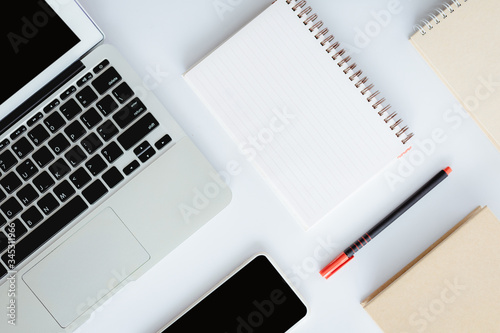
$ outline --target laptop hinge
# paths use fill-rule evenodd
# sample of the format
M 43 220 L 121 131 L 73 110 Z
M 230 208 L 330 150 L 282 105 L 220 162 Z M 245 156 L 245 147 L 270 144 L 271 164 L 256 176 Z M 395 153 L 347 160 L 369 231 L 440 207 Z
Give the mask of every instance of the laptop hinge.
M 49 96 L 75 76 L 85 68 L 84 64 L 80 61 L 76 61 L 48 83 L 5 117 L 5 118 L 0 121 L 0 135 L 3 134 L 13 126 L 18 121 L 46 100 Z

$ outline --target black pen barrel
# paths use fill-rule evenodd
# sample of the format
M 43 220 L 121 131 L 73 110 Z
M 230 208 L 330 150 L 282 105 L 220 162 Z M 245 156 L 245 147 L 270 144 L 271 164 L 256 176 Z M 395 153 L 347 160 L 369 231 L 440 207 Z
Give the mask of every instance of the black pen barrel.
M 349 257 L 350 257 L 369 242 L 410 208 L 435 187 L 449 175 L 445 170 L 442 170 L 422 186 L 412 195 L 402 203 L 361 237 L 348 248 L 343 251 Z
M 367 232 L 370 236 L 372 238 L 376 236 L 395 220 L 398 218 L 429 192 L 449 175 L 443 170 L 437 173 L 437 174 L 421 187 L 411 196 L 402 203 L 397 207 L 382 220 L 373 227 Z

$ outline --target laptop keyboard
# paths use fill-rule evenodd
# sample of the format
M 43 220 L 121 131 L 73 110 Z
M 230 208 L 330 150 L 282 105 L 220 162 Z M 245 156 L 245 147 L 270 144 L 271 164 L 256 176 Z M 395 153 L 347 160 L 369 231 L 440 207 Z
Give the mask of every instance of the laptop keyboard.
M 159 123 L 107 59 L 84 75 L 55 99 L 0 143 L 0 278 L 6 275 L 8 270 L 12 270 L 81 214 L 89 209 L 114 188 L 137 172 L 140 167 L 171 141 L 168 133 L 152 144 L 143 139 L 159 127 Z M 115 164 L 133 147 L 134 157 L 127 162 L 125 167 L 118 168 Z M 11 246 L 15 241 L 15 250 Z

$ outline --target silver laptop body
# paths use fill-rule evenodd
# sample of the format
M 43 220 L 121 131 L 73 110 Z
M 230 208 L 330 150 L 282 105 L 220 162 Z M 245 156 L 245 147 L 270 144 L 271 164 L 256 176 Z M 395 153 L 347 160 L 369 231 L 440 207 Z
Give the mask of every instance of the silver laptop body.
M 143 82 L 111 45 L 92 46 L 89 50 L 79 50 L 85 57 L 72 59 L 56 83 L 38 78 L 16 90 L 18 101 L 23 100 L 23 106 L 4 99 L 1 106 L 0 165 L 0 299 L 7 314 L 0 319 L 0 332 L 70 332 L 82 324 L 98 306 L 102 304 L 129 282 L 135 280 L 224 208 L 231 199 L 231 192 L 202 154 L 151 92 L 143 88 Z M 95 37 L 100 32 L 75 1 L 46 1 L 39 0 L 21 16 L 11 19 L 19 24 L 7 31 L 8 41 L 3 44 L 15 57 L 38 42 L 55 19 L 72 25 L 80 19 L 83 23 L 71 28 L 81 40 L 85 39 L 85 30 L 91 30 Z M 36 63 L 38 55 L 32 51 L 30 56 Z

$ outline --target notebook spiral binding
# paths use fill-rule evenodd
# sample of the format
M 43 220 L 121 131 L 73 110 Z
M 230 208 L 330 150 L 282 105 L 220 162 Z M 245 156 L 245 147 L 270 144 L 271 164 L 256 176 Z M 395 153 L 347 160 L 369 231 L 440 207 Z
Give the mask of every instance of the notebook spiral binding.
M 451 0 L 451 1 L 444 3 L 441 8 L 438 8 L 433 12 L 429 14 L 427 19 L 421 20 L 421 24 L 417 24 L 414 28 L 415 32 L 420 32 L 423 36 L 427 33 L 426 29 L 431 30 L 435 27 L 433 26 L 442 22 L 440 21 L 447 18 L 449 14 L 455 13 L 453 12 L 462 6 L 462 3 L 465 3 L 469 0 Z
M 308 30 L 312 33 L 319 31 L 315 34 L 315 38 L 319 40 L 323 35 L 324 39 L 319 43 L 326 48 L 326 52 L 333 53 L 332 59 L 336 61 L 339 67 L 346 66 L 343 70 L 344 74 L 349 75 L 349 79 L 354 82 L 356 80 L 358 81 L 353 85 L 360 90 L 361 94 L 367 96 L 367 101 L 372 104 L 373 109 L 377 111 L 379 116 L 385 116 L 384 120 L 392 131 L 395 131 L 395 135 L 400 138 L 402 143 L 405 144 L 415 135 L 412 133 L 405 133 L 409 130 L 408 126 L 400 127 L 403 121 L 402 119 L 398 117 L 396 112 L 389 112 L 391 105 L 382 106 L 386 98 L 377 99 L 376 97 L 381 93 L 378 90 L 372 93 L 373 84 L 368 84 L 368 76 L 362 76 L 362 70 L 355 71 L 356 63 L 348 64 L 352 57 L 348 56 L 343 57 L 346 53 L 345 49 L 341 48 L 339 42 L 334 40 L 334 36 L 331 34 L 328 35 L 329 29 L 323 26 L 323 22 L 319 21 L 315 22 L 318 17 L 315 13 L 311 14 L 312 8 L 307 5 L 307 1 L 303 0 L 286 0 L 286 3 L 290 5 L 292 10 L 298 12 L 297 16 L 302 19 L 305 26 L 311 24 Z

